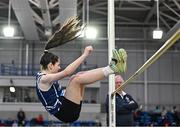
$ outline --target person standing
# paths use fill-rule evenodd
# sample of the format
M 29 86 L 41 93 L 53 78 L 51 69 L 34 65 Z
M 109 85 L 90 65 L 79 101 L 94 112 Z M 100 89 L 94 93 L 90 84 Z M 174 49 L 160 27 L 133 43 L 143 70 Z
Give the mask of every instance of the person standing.
M 18 124 L 18 126 L 24 126 L 25 124 L 25 120 L 26 118 L 25 113 L 22 109 L 21 107 L 17 114 Z
M 134 125 L 133 112 L 135 110 L 139 107 L 138 106 L 137 102 L 133 99 L 131 95 L 128 94 L 121 90 L 117 93 L 116 94 L 116 101 L 115 99 L 116 103 L 116 126 L 132 126 Z M 115 88 L 117 89 L 124 81 L 122 77 L 120 75 L 116 75 L 115 78 Z M 107 125 L 109 125 L 109 95 L 107 95 L 106 102 L 107 121 Z

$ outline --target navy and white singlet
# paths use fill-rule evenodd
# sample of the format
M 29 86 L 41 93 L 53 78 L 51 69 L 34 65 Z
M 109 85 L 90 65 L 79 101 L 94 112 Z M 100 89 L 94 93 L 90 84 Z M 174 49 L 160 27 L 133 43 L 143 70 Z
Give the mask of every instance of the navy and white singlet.
M 60 100 L 59 99 L 60 96 L 64 96 L 65 92 L 65 90 L 63 90 L 61 85 L 58 82 L 58 81 L 53 82 L 51 86 L 48 91 L 44 91 L 40 90 L 39 86 L 39 82 L 42 76 L 45 75 L 47 75 L 40 72 L 38 72 L 36 76 L 36 91 L 39 99 L 45 108 L 49 113 L 53 115 L 57 113 L 60 109 L 62 104 Z

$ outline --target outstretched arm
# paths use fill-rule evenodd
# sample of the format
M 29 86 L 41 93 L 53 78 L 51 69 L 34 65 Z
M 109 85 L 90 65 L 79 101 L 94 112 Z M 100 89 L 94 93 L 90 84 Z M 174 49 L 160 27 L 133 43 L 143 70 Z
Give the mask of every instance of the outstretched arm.
M 48 83 L 49 84 L 54 81 L 59 80 L 70 75 L 76 71 L 76 70 L 91 53 L 93 51 L 93 47 L 92 46 L 89 46 L 85 47 L 83 54 L 73 62 L 67 66 L 64 70 L 54 74 L 50 74 L 46 75 L 43 77 L 44 83 Z
M 74 71 L 75 73 L 75 71 L 81 64 L 81 62 L 82 64 L 84 60 L 90 55 L 93 50 L 93 47 L 91 46 L 87 46 L 85 49 L 83 54 L 77 59 L 72 63 L 70 64 L 63 70 L 66 76 L 68 76 L 72 74 Z

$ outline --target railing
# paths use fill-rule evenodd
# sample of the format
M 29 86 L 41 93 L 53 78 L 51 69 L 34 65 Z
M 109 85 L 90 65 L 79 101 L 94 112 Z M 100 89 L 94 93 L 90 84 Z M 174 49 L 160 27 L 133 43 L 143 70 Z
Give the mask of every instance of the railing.
M 10 76 L 8 75 L 17 76 L 34 76 L 39 70 L 40 72 L 40 65 L 36 65 L 36 64 L 34 65 L 30 64 L 26 66 L 27 65 L 22 65 L 20 68 L 18 64 L 13 65 L 15 64 L 4 63 L 0 63 L 0 75 L 5 76 Z M 79 67 L 76 71 L 77 72 L 87 70 L 93 69 L 97 68 L 97 65 L 89 64 L 88 65 Z M 64 69 L 67 65 L 68 64 L 61 64 L 61 68 Z
M 40 70 L 38 66 L 37 65 L 33 66 L 33 69 L 32 66 L 28 66 L 30 65 L 26 66 L 18 67 L 18 65 L 6 64 L 0 64 L 0 75 L 6 76 L 10 75 L 15 76 L 20 76 L 24 75 L 23 76 L 27 75 L 28 76 L 32 76 L 37 72 Z

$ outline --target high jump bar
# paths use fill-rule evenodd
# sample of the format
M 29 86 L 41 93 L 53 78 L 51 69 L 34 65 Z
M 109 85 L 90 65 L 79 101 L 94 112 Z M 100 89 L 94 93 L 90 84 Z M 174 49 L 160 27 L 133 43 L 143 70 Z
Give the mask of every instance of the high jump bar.
M 178 22 L 172 29 L 170 32 L 170 34 L 167 34 L 167 36 L 170 36 L 171 33 L 171 37 L 168 39 L 167 40 L 161 48 L 156 52 L 155 53 L 155 54 L 146 61 L 134 74 L 128 79 L 119 87 L 113 92 L 112 91 L 111 97 L 112 97 L 119 91 L 123 89 L 121 88 L 124 88 L 127 84 L 131 82 L 145 70 L 151 65 L 162 55 L 177 41 L 178 41 L 179 38 L 180 40 L 180 22 Z M 175 34 L 172 35 L 172 33 L 173 33 Z

